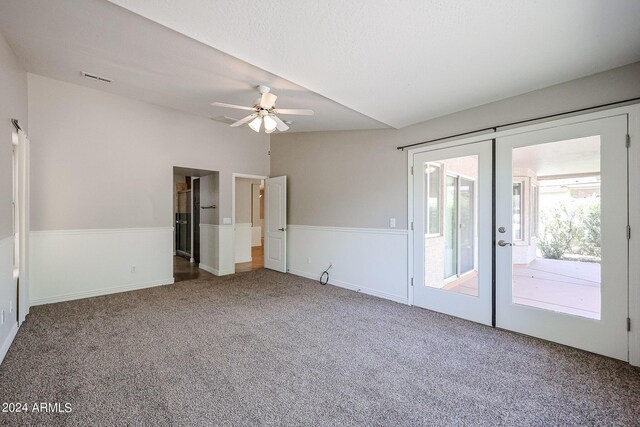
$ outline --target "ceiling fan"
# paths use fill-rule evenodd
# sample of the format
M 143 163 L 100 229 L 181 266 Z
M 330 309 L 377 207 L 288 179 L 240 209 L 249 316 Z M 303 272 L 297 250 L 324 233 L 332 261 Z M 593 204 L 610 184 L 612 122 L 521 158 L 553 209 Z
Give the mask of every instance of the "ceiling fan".
M 313 115 L 314 111 L 307 109 L 275 109 L 275 103 L 277 96 L 271 93 L 269 87 L 260 85 L 257 88 L 261 96 L 255 100 L 252 107 L 243 106 L 218 102 L 210 104 L 213 106 L 240 109 L 254 112 L 249 115 L 231 124 L 230 127 L 238 127 L 246 123 L 256 132 L 259 132 L 263 121 L 266 133 L 273 133 L 276 129 L 279 131 L 286 131 L 290 127 L 275 114 L 286 115 Z

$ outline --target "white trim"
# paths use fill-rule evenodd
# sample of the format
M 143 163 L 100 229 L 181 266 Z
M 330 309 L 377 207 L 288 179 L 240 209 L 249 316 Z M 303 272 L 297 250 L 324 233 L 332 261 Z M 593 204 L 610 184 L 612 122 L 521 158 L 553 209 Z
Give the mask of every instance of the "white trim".
M 63 230 L 65 229 L 57 230 L 31 231 L 29 235 L 35 237 L 39 236 L 58 235 L 67 235 L 80 234 L 84 235 L 89 234 L 102 234 L 125 233 L 153 232 L 162 231 L 173 231 L 175 227 L 147 227 L 143 228 L 125 228 L 103 229 L 77 229 Z
M 580 115 L 557 119 L 553 119 L 533 124 L 527 124 L 495 132 L 491 132 L 459 139 L 453 139 L 445 141 L 426 144 L 420 147 L 411 148 L 406 151 L 409 158 L 416 153 L 434 150 L 473 143 L 482 141 L 495 139 L 533 131 L 589 121 L 631 113 L 638 108 L 638 104 L 634 105 L 619 107 Z
M 197 267 L 212 274 L 217 276 L 221 276 L 233 274 L 236 272 L 228 269 L 226 270 L 219 270 L 204 264 L 200 263 Z
M 174 284 L 174 278 L 172 277 L 157 281 L 135 283 L 96 290 L 78 292 L 56 295 L 55 297 L 51 297 L 31 300 L 31 306 L 81 299 L 112 294 L 148 288 L 153 287 Z
M 346 282 L 333 279 L 330 279 L 328 283 L 330 285 L 366 294 L 385 299 L 404 304 L 408 304 L 407 298 L 398 297 L 398 296 L 369 288 L 360 286 Z M 319 277 L 312 273 L 293 269 L 289 269 L 288 273 L 298 276 L 318 281 Z
M 409 233 L 409 230 L 403 229 L 387 229 L 365 228 L 336 227 L 322 226 L 295 225 L 287 224 L 287 229 L 295 229 L 308 230 L 321 231 L 344 232 L 355 233 L 378 234 L 383 234 L 406 235 Z
M 5 357 L 10 347 L 14 340 L 19 328 L 18 322 L 15 322 L 5 339 L 0 348 L 0 365 Z
M 214 230 L 225 229 L 233 229 L 233 225 L 226 224 L 222 225 L 216 224 L 200 224 L 200 227 Z
M 628 133 L 632 139 L 628 154 L 629 170 L 629 224 L 631 228 L 631 238 L 629 242 L 629 316 L 631 320 L 631 330 L 629 334 L 629 361 L 631 365 L 640 366 L 640 265 L 637 261 L 640 257 L 640 103 L 627 108 L 629 112 Z
M 198 268 L 208 272 L 217 276 L 219 276 L 220 275 L 218 270 L 206 265 L 202 263 L 200 263 L 199 265 L 198 263 Z

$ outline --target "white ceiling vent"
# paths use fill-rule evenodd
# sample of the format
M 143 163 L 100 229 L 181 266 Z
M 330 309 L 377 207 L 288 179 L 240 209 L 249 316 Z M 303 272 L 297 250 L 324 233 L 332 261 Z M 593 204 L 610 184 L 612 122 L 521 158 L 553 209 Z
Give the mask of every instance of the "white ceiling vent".
M 81 72 L 82 76 L 84 76 L 84 77 L 92 80 L 97 81 L 108 83 L 112 83 L 113 80 L 108 78 L 89 73 L 82 71 Z

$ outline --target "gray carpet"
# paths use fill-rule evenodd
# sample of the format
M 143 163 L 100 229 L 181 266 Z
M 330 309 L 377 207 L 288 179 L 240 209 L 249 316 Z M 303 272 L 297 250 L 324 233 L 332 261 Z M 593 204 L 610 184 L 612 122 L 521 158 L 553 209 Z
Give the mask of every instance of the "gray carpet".
M 499 330 L 288 275 L 260 270 L 228 277 L 184 282 L 174 285 L 33 308 L 0 368 L 0 402 L 70 402 L 73 412 L 65 414 L 38 413 L 0 414 L 3 425 L 117 426 L 122 425 L 275 425 L 343 426 L 452 425 L 487 426 L 640 425 L 640 371 L 621 362 Z

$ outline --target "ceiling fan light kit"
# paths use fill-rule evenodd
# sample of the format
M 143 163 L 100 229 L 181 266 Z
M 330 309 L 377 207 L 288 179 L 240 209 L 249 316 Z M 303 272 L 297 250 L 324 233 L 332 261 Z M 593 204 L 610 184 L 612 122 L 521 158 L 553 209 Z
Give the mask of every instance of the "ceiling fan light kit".
M 230 127 L 238 127 L 244 124 L 248 123 L 249 127 L 256 132 L 260 132 L 262 123 L 264 122 L 265 133 L 269 134 L 277 130 L 283 132 L 289 129 L 289 126 L 277 116 L 277 114 L 288 115 L 313 115 L 314 111 L 306 109 L 275 109 L 275 103 L 278 97 L 271 93 L 269 87 L 260 84 L 257 89 L 261 96 L 254 101 L 253 107 L 247 107 L 238 105 L 216 102 L 210 104 L 214 106 L 252 111 L 253 113 L 231 124 Z

